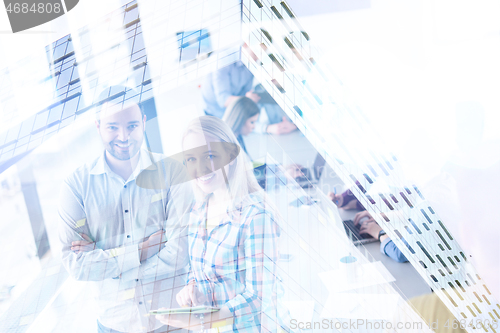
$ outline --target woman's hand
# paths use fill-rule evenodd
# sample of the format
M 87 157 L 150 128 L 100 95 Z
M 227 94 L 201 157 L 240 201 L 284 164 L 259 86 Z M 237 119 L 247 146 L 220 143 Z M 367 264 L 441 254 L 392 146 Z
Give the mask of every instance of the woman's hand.
M 178 304 L 182 307 L 189 307 L 196 306 L 203 303 L 204 299 L 204 295 L 198 291 L 195 280 L 191 280 L 176 296 L 176 299 Z
M 296 125 L 291 122 L 285 117 L 283 117 L 281 122 L 279 123 L 268 125 L 267 130 L 266 130 L 268 134 L 274 134 L 278 135 L 285 134 L 289 133 L 297 129 Z
M 334 202 L 337 206 L 337 207 L 341 207 L 343 203 L 344 197 L 340 194 L 334 194 L 333 192 L 329 192 L 328 195 L 329 199 Z

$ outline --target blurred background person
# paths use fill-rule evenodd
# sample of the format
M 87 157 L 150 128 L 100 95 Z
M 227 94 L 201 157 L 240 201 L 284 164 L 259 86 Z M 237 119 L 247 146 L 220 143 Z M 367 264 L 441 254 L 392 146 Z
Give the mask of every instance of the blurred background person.
M 223 119 L 236 136 L 238 142 L 245 153 L 250 157 L 246 148 L 243 137 L 254 131 L 260 112 L 259 107 L 249 98 L 245 97 L 241 97 L 236 99 L 230 104 L 225 113 Z
M 226 109 L 233 101 L 242 96 L 246 96 L 256 103 L 261 99 L 256 93 L 252 92 L 253 81 L 254 75 L 240 62 L 236 62 L 207 75 L 201 86 L 204 111 L 206 115 L 211 115 L 222 119 Z
M 402 252 L 379 225 L 371 215 L 357 199 L 349 189 L 340 194 L 336 194 L 332 192 L 328 192 L 328 196 L 340 209 L 349 210 L 356 210 L 357 212 L 354 217 L 353 221 L 355 226 L 359 226 L 359 234 L 368 234 L 380 242 L 380 250 L 381 252 L 397 262 L 403 263 L 408 261 Z M 403 239 L 402 240 L 408 247 L 408 243 Z
M 258 105 L 262 112 L 257 124 L 256 132 L 263 133 L 280 135 L 289 133 L 297 129 L 281 108 L 267 92 L 261 84 L 257 84 L 253 91 L 254 78 L 253 74 L 240 62 L 236 62 L 220 69 L 213 73 L 208 74 L 201 86 L 203 102 L 203 107 L 205 114 L 215 116 L 222 119 L 227 108 L 236 100 L 240 97 L 244 96 L 248 98 Z
M 260 97 L 259 102 L 259 106 L 261 109 L 261 113 L 256 126 L 255 131 L 258 133 L 263 133 L 280 135 L 289 133 L 297 129 L 296 125 L 286 116 L 286 114 L 278 104 L 274 100 L 261 84 L 257 84 L 254 89 L 254 92 Z

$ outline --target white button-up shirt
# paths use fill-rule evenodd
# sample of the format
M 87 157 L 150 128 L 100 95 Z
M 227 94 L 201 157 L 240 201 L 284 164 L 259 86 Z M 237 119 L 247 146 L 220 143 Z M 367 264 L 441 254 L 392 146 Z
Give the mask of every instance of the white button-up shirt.
M 172 277 L 187 271 L 187 246 L 186 227 L 189 214 L 188 209 L 192 203 L 191 188 L 187 180 L 184 167 L 178 162 L 141 150 L 138 165 L 128 180 L 124 181 L 121 177 L 112 172 L 107 164 L 104 153 L 96 160 L 79 168 L 65 180 L 61 190 L 59 210 L 60 224 L 60 238 L 63 245 L 62 254 L 63 264 L 73 278 L 83 281 L 90 281 L 96 294 L 98 309 L 98 318 L 102 325 L 123 332 L 149 332 L 163 325 L 152 316 L 148 316 L 149 311 L 163 307 L 171 307 L 170 298 L 163 296 Z M 138 245 L 158 230 L 165 230 L 167 242 L 160 252 L 141 263 Z M 71 243 L 81 239 L 79 232 L 88 235 L 96 244 L 96 250 L 77 254 L 71 251 Z M 135 182 L 139 176 L 139 185 Z

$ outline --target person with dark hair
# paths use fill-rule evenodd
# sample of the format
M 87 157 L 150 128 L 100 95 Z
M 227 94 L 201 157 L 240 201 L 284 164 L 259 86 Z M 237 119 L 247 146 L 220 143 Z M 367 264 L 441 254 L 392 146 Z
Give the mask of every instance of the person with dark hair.
M 215 116 L 222 119 L 226 109 L 236 100 L 240 97 L 245 96 L 255 103 L 259 103 L 259 109 L 262 108 L 263 112 L 259 119 L 256 119 L 256 132 L 263 134 L 271 134 L 280 135 L 289 133 L 297 129 L 296 125 L 287 117 L 285 113 L 259 83 L 252 91 L 254 78 L 253 74 L 248 70 L 242 62 L 236 62 L 220 69 L 208 75 L 201 86 L 203 102 L 203 107 L 205 114 Z
M 61 188 L 59 208 L 59 235 L 62 246 L 62 262 L 71 277 L 79 281 L 87 281 L 95 294 L 97 305 L 98 333 L 131 332 L 151 332 L 163 325 L 148 315 L 149 311 L 165 305 L 171 301 L 147 289 L 154 283 L 174 276 L 187 269 L 187 249 L 183 242 L 187 241 L 185 217 L 192 199 L 190 187 L 183 180 L 186 174 L 182 164 L 150 152 L 142 148 L 145 137 L 146 117 L 138 102 L 140 95 L 132 90 L 122 86 L 107 88 L 98 98 L 95 124 L 105 149 L 98 158 L 78 168 L 66 179 Z M 137 177 L 148 173 L 158 186 L 146 189 L 136 182 Z
M 259 107 L 250 99 L 246 97 L 240 97 L 234 100 L 228 107 L 224 115 L 223 119 L 226 123 L 230 127 L 237 138 L 238 142 L 248 156 L 248 152 L 243 139 L 243 136 L 250 134 L 254 130 L 256 121 L 257 121 L 260 113 Z

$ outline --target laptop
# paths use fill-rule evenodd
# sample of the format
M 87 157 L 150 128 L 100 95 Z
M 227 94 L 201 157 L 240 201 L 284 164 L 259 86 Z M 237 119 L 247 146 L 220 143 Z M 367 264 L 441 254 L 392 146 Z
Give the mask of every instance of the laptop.
M 359 224 L 356 228 L 353 221 L 343 217 L 336 205 L 323 193 L 317 188 L 310 185 L 318 183 L 322 175 L 325 165 L 325 161 L 322 156 L 318 153 L 313 164 L 313 168 L 304 168 L 303 174 L 308 178 L 301 179 L 302 184 L 296 179 L 297 183 L 303 188 L 311 188 L 305 192 L 308 193 L 288 203 L 289 205 L 297 207 L 304 205 L 308 206 L 318 204 L 323 212 L 329 216 L 331 220 L 335 223 L 340 230 L 342 230 L 341 221 L 348 238 L 350 238 L 355 246 L 379 241 L 367 234 L 359 234 Z M 280 183 L 286 183 L 285 178 L 278 164 L 266 164 L 254 165 L 254 173 L 260 186 L 264 189 L 268 189 Z M 365 217 L 360 220 L 360 224 L 369 218 L 368 217 Z
M 295 178 L 295 181 L 303 188 L 308 188 L 318 183 L 324 170 L 326 161 L 319 153 L 317 153 L 312 168 L 301 167 L 300 172 L 303 174 L 300 176 Z
M 297 207 L 304 205 L 309 205 L 318 204 L 321 210 L 330 217 L 330 218 L 340 230 L 344 229 L 348 238 L 352 241 L 355 246 L 379 241 L 375 238 L 374 238 L 368 234 L 359 234 L 360 227 L 363 222 L 369 219 L 369 217 L 363 217 L 358 225 L 355 227 L 353 220 L 349 219 L 348 217 L 353 215 L 344 216 L 347 214 L 343 210 L 339 210 L 335 204 L 323 193 L 318 188 L 314 188 L 307 191 L 308 195 L 299 198 L 289 203 L 289 205 Z
M 367 234 L 360 234 L 359 230 L 363 221 L 367 220 L 369 218 L 364 218 L 362 219 L 361 219 L 357 226 L 355 226 L 353 221 L 351 220 L 347 220 L 343 221 L 343 223 L 347 236 L 353 241 L 354 245 L 366 244 L 378 241 L 378 240 L 372 237 L 371 235 Z

